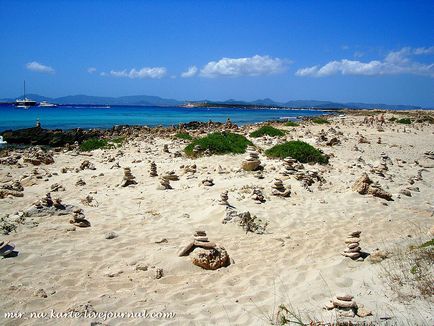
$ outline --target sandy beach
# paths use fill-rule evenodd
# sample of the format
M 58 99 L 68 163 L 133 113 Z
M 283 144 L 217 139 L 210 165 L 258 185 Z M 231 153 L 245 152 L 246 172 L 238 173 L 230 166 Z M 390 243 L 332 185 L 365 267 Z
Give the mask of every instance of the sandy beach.
M 328 323 L 343 321 L 381 325 L 434 325 L 434 304 L 430 295 L 424 296 L 402 279 L 395 284 L 389 272 L 397 267 L 399 258 L 411 245 L 416 246 L 432 239 L 434 222 L 434 125 L 426 122 L 407 125 L 389 121 L 392 116 L 401 117 L 390 111 L 386 112 L 384 125 L 364 123 L 366 111 L 329 117 L 330 124 L 316 124 L 305 120 L 296 128 L 273 123 L 276 128 L 287 131 L 284 137 L 249 138 L 257 148 L 263 171 L 261 180 L 255 172 L 244 171 L 241 167 L 246 155 L 218 155 L 188 158 L 183 150 L 189 142 L 172 137 L 176 132 L 160 136 L 155 133 L 133 134 L 119 147 L 88 152 L 63 149 L 53 152 L 54 163 L 36 165 L 24 162 L 27 150 L 11 150 L 2 159 L 20 154 L 17 164 L 0 164 L 0 186 L 19 181 L 23 188 L 22 197 L 6 195 L 0 201 L 0 220 L 16 229 L 0 236 L 0 240 L 14 242 L 18 256 L 0 259 L 0 325 L 98 325 L 144 325 L 275 325 L 279 307 L 283 305 L 306 323 L 312 320 Z M 304 173 L 311 171 L 320 177 L 308 186 L 292 175 L 282 175 L 283 160 L 265 157 L 264 150 L 287 140 L 302 140 L 320 149 L 330 157 L 329 164 L 303 164 L 297 168 Z M 207 270 L 193 264 L 192 255 L 178 256 L 179 251 L 191 242 L 196 230 L 205 230 L 209 240 L 223 247 L 230 258 L 230 265 L 214 270 Z M 63 204 L 80 208 L 91 226 L 82 228 L 69 222 L 74 214 L 27 214 L 48 192 L 52 198 L 60 198 Z M 236 223 L 221 223 L 230 209 L 240 212 L 249 212 L 268 224 L 263 234 L 247 232 Z M 348 310 L 324 308 L 333 297 L 342 294 L 351 295 L 359 310 L 369 312 L 367 317 L 347 316 Z M 355 192 L 352 185 L 364 174 L 390 195 L 392 200 Z M 354 260 L 342 255 L 348 234 L 360 230 L 360 247 L 366 258 Z M 154 316 L 116 318 L 91 313 L 146 311 Z M 276 177 L 292 192 L 288 197 L 272 196 L 272 186 Z M 159 177 L 173 170 L 180 180 L 170 181 L 171 189 L 161 191 Z M 88 314 L 87 318 L 49 317 L 53 310 L 57 313 L 72 311 Z M 122 188 L 125 167 L 129 167 L 136 183 Z M 251 197 L 254 188 L 262 190 L 265 202 L 258 204 Z M 251 124 L 233 132 L 247 135 L 259 127 Z M 224 190 L 228 192 L 229 207 L 218 202 Z M 153 178 L 149 172 L 151 162 L 155 162 L 159 176 Z M 22 312 L 22 318 L 5 317 L 8 312 Z M 212 177 L 214 185 L 206 186 L 201 181 Z M 49 313 L 41 317 L 29 316 L 31 312 Z M 195 173 L 185 168 L 194 164 L 197 166 Z M 433 261 L 427 276 L 433 278 Z

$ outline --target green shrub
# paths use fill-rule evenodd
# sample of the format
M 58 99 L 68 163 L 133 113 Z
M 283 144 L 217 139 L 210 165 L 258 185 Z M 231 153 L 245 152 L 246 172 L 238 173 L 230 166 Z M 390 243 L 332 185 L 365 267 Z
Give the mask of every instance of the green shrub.
M 271 126 L 264 126 L 251 133 L 250 132 L 250 136 L 255 138 L 265 136 L 263 135 L 274 136 L 283 136 L 285 133 L 281 130 L 278 129 Z
M 177 138 L 187 140 L 192 140 L 193 138 L 190 134 L 186 133 L 178 133 L 174 136 Z
M 328 157 L 324 156 L 321 151 L 306 143 L 302 141 L 290 141 L 282 144 L 277 145 L 265 151 L 266 155 L 273 158 L 282 158 L 291 157 L 297 160 L 302 163 L 314 162 L 319 163 L 328 163 Z
M 397 118 L 396 117 L 392 117 L 388 120 L 392 122 L 393 122 L 397 120 Z
M 411 120 L 408 118 L 402 118 L 398 120 L 396 120 L 397 123 L 404 124 L 411 124 Z
M 185 149 L 185 153 L 189 156 L 194 156 L 193 150 L 196 145 L 200 145 L 200 152 L 207 150 L 212 154 L 228 154 L 226 153 L 240 154 L 245 153 L 247 146 L 253 144 L 247 139 L 242 135 L 231 133 L 225 133 L 215 132 L 201 138 L 193 140 Z
M 328 124 L 330 123 L 327 119 L 319 117 L 317 118 L 312 119 L 312 122 L 318 124 Z
M 86 140 L 80 144 L 80 150 L 83 151 L 90 151 L 98 149 L 106 148 L 108 144 L 108 140 L 104 139 L 93 138 L 91 139 Z
M 431 124 L 434 124 L 434 118 L 430 116 L 426 115 L 428 116 L 423 116 L 417 119 L 416 122 L 419 123 L 427 122 Z
M 299 124 L 293 121 L 289 121 L 285 123 L 285 126 L 294 127 L 299 126 Z
M 112 139 L 109 141 L 116 144 L 120 144 L 119 145 L 123 143 L 125 141 L 125 137 L 116 137 Z

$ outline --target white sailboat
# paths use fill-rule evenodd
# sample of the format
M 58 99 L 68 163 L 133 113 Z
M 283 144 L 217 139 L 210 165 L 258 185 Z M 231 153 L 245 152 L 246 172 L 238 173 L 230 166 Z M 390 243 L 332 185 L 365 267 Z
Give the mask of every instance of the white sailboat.
M 26 98 L 25 91 L 25 80 L 24 83 L 24 90 L 23 99 L 17 99 L 15 103 L 15 106 L 18 108 L 22 108 L 27 109 L 32 106 L 35 106 L 37 102 L 30 99 Z

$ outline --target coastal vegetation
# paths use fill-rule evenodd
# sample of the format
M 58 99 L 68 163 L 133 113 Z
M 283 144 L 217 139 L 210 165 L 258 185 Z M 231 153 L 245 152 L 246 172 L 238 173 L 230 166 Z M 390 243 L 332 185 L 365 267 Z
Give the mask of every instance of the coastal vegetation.
M 226 154 L 230 153 L 235 154 L 240 154 L 245 153 L 247 146 L 253 144 L 243 136 L 238 134 L 227 132 L 214 132 L 204 137 L 193 140 L 184 150 L 187 156 L 196 156 L 194 149 L 198 149 L 198 153 L 199 155 L 206 151 L 212 154 Z
M 289 121 L 285 123 L 285 126 L 291 127 L 295 127 L 299 126 L 299 124 L 293 121 Z
M 411 124 L 411 122 L 412 122 L 410 118 L 403 118 L 396 120 L 397 123 L 404 124 Z
M 330 123 L 327 119 L 319 117 L 317 118 L 315 118 L 311 120 L 313 123 L 318 124 L 328 124 Z
M 192 140 L 193 138 L 189 133 L 183 132 L 179 132 L 181 133 L 178 133 L 174 136 L 177 138 L 185 140 Z
M 83 141 L 80 145 L 80 150 L 83 151 L 92 151 L 98 149 L 103 149 L 120 147 L 125 140 L 125 138 L 123 137 L 117 137 L 115 138 L 109 139 L 97 138 L 93 138 Z
M 285 134 L 282 130 L 275 128 L 271 126 L 264 126 L 262 127 L 251 133 L 250 132 L 250 137 L 256 138 L 259 137 L 265 136 L 265 135 L 274 137 L 275 136 L 279 137 L 284 135 Z
M 281 144 L 277 145 L 265 151 L 265 153 L 268 157 L 275 158 L 284 158 L 289 157 L 293 158 L 302 163 L 319 163 L 323 164 L 328 163 L 328 157 L 326 156 L 319 150 L 307 143 L 302 141 L 291 141 Z

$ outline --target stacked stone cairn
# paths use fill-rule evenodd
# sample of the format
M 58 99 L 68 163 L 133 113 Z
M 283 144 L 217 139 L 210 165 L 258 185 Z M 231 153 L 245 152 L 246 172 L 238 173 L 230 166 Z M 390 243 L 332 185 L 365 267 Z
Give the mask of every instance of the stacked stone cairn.
M 276 196 L 285 197 L 289 197 L 291 193 L 291 190 L 289 186 L 287 190 L 284 186 L 283 183 L 284 182 L 280 179 L 274 179 L 272 187 L 272 195 Z
M 288 157 L 283 160 L 284 170 L 282 171 L 282 175 L 287 176 L 295 174 L 297 171 L 296 167 L 293 165 L 298 161 L 290 157 Z
M 347 247 L 342 254 L 343 256 L 348 257 L 354 260 L 359 259 L 361 256 L 361 249 L 359 245 L 361 231 L 355 231 L 348 234 L 348 238 L 344 240 Z
M 199 156 L 201 149 L 200 145 L 195 145 L 193 149 L 193 154 L 195 157 Z
M 161 177 L 164 179 L 166 179 L 172 181 L 177 181 L 179 180 L 179 176 L 174 172 L 176 171 L 169 171 L 171 172 L 167 172 Z
M 209 241 L 206 232 L 202 230 L 196 230 L 193 236 L 193 241 L 179 251 L 178 255 L 179 257 L 191 255 L 191 259 L 193 264 L 198 266 L 204 269 L 211 270 L 215 270 L 219 268 L 228 266 L 230 263 L 230 259 L 225 249 L 215 243 Z
M 203 181 L 202 179 L 202 184 L 205 186 L 210 187 L 214 185 L 213 179 L 209 177 L 205 178 Z
M 150 175 L 151 177 L 155 177 L 158 176 L 156 163 L 153 160 L 150 164 Z
M 79 227 L 90 227 L 91 225 L 89 221 L 86 218 L 84 214 L 82 209 L 80 209 L 78 208 L 73 211 L 74 215 L 70 222 L 72 224 Z
M 219 202 L 217 202 L 221 205 L 227 205 L 225 206 L 229 205 L 228 200 L 229 196 L 228 198 L 228 191 L 225 191 L 221 193 Z
M 163 152 L 166 153 L 171 153 L 169 151 L 168 144 L 164 144 L 163 148 Z
M 246 171 L 255 171 L 259 169 L 261 163 L 259 159 L 259 155 L 258 153 L 253 146 L 249 146 L 248 145 L 247 150 L 248 155 L 242 163 L 242 169 Z
M 264 196 L 263 195 L 262 191 L 258 188 L 253 189 L 253 190 L 251 198 L 253 199 L 256 204 L 260 204 L 265 202 L 266 201 Z
M 161 190 L 165 190 L 172 189 L 171 184 L 170 186 L 170 181 L 169 179 L 161 178 L 160 179 L 160 186 L 156 189 Z
M 124 174 L 123 181 L 122 181 L 120 186 L 122 187 L 126 187 L 130 185 L 134 185 L 138 183 L 134 180 L 136 178 L 131 174 L 131 170 L 129 167 L 125 167 L 124 170 Z

